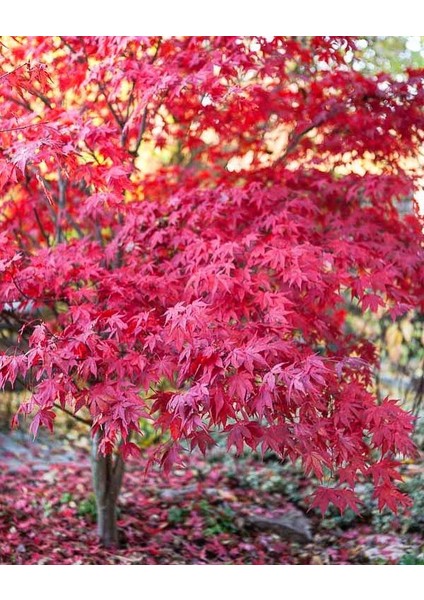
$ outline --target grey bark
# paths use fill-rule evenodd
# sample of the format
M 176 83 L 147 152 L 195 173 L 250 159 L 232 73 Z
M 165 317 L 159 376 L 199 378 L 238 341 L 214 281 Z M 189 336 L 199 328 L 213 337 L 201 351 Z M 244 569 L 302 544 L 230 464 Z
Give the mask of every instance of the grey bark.
M 94 437 L 92 448 L 92 474 L 94 491 L 96 500 L 97 514 L 97 526 L 98 534 L 101 544 L 106 547 L 116 547 L 119 541 L 117 523 L 117 501 L 121 486 L 124 472 L 124 462 L 120 454 L 114 458 L 113 455 L 103 456 L 99 451 L 99 445 L 101 438 L 101 432 L 97 432 Z

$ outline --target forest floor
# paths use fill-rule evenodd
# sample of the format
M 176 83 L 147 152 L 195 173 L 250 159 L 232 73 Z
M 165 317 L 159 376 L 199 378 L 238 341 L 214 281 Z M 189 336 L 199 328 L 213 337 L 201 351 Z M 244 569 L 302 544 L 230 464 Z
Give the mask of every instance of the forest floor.
M 176 468 L 168 478 L 159 470 L 144 471 L 144 464 L 138 460 L 129 463 L 120 500 L 119 515 L 121 547 L 112 551 L 100 548 L 96 540 L 95 504 L 91 489 L 89 459 L 87 451 L 65 440 L 55 441 L 47 437 L 35 443 L 30 441 L 24 433 L 0 433 L 0 563 L 7 564 L 368 564 L 424 564 L 424 456 L 403 466 L 404 488 L 414 500 L 413 508 L 397 516 L 377 511 L 370 486 L 364 484 L 361 494 L 363 505 L 361 514 L 329 512 L 324 518 L 307 508 L 314 485 L 295 468 L 272 459 L 264 461 L 252 455 L 236 458 L 219 447 L 207 460 L 195 453 L 187 461 L 186 468 Z

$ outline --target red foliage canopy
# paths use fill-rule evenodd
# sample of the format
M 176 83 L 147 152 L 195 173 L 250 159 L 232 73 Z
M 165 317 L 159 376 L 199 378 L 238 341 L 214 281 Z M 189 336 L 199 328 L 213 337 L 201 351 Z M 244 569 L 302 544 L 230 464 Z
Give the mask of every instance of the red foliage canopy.
M 396 455 L 413 453 L 411 416 L 390 398 L 378 403 L 372 388 L 372 368 L 378 359 L 373 345 L 359 335 L 345 333 L 346 310 L 353 304 L 360 310 L 388 311 L 393 318 L 423 304 L 420 220 L 411 208 L 415 181 L 405 168 L 405 159 L 415 156 L 423 134 L 424 72 L 409 71 L 399 80 L 383 74 L 370 78 L 354 70 L 345 59 L 346 50 L 356 50 L 353 38 L 132 38 L 10 38 L 2 43 L 0 177 L 2 214 L 0 229 L 1 386 L 22 380 L 32 393 L 18 412 L 33 415 L 31 429 L 35 435 L 40 424 L 52 428 L 57 407 L 90 411 L 93 432 L 101 432 L 101 451 L 110 452 L 120 440 L 124 456 L 139 452 L 129 438 L 143 416 L 170 435 L 159 449 L 165 469 L 178 459 L 184 445 L 206 451 L 217 428 L 228 433 L 228 444 L 241 452 L 246 445 L 302 462 L 305 472 L 323 480 L 314 501 L 323 511 L 331 501 L 339 507 L 356 506 L 355 485 L 363 476 L 371 476 L 380 505 L 393 508 L 408 501 L 396 489 Z

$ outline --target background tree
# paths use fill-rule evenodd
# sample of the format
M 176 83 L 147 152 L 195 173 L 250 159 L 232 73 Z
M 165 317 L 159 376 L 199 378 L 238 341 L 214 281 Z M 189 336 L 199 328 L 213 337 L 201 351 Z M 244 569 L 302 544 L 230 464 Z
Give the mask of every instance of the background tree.
M 393 399 L 376 400 L 372 370 L 378 359 L 373 344 L 344 328 L 347 308 L 353 301 L 361 311 L 387 312 L 394 320 L 422 302 L 421 230 L 417 212 L 412 210 L 417 155 L 423 133 L 423 71 L 409 68 L 401 78 L 384 73 L 370 76 L 355 68 L 356 40 L 340 38 L 133 38 L 2 38 L 2 75 L 0 81 L 2 108 L 0 177 L 3 213 L 0 225 L 0 285 L 2 352 L 0 363 L 0 385 L 14 388 L 20 381 L 30 392 L 15 417 L 31 415 L 31 432 L 36 435 L 40 424 L 52 429 L 57 410 L 65 410 L 90 424 L 93 438 L 93 469 L 100 538 L 105 545 L 117 544 L 116 507 L 125 458 L 140 451 L 136 441 L 142 417 L 167 434 L 155 453 L 165 470 L 182 459 L 185 449 L 205 450 L 214 443 L 213 431 L 225 431 L 229 447 L 271 450 L 283 458 L 301 461 L 306 474 L 315 474 L 322 482 L 312 502 L 324 512 L 330 501 L 340 508 L 356 507 L 355 485 L 365 477 L 372 477 L 379 506 L 394 509 L 409 502 L 396 488 L 398 454 L 412 454 L 412 418 Z

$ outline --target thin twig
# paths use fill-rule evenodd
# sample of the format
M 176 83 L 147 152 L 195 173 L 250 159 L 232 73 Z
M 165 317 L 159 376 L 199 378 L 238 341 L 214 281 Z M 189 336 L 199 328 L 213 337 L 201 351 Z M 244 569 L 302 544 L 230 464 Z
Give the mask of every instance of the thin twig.
M 27 101 L 21 96 L 21 99 L 19 99 L 7 94 L 4 94 L 4 98 L 20 106 L 31 112 L 33 111 L 33 110 L 29 102 Z
M 52 105 L 50 101 L 45 95 L 38 91 L 34 89 L 30 89 L 32 90 L 28 90 L 29 93 L 34 95 L 40 99 L 48 108 L 52 109 Z
M 24 67 L 30 65 L 28 64 L 30 63 L 26 62 L 13 69 L 12 71 L 4 73 L 4 74 L 0 76 L 0 80 L 7 77 Z
M 51 247 L 50 246 L 50 240 L 48 235 L 45 231 L 40 219 L 39 215 L 36 209 L 35 208 L 33 209 L 35 217 L 41 233 L 47 244 L 47 246 Z
M 65 217 L 66 203 L 66 182 L 63 177 L 61 171 L 59 171 L 58 180 L 59 195 L 58 198 L 58 208 L 56 220 L 56 239 L 57 243 L 61 243 L 63 240 L 63 233 L 61 225 L 61 220 Z
M 92 422 L 81 417 L 73 413 L 60 405 L 56 403 L 54 403 L 54 407 L 60 410 L 73 418 L 78 421 L 90 427 L 92 426 Z
M 59 36 L 59 38 L 62 42 L 72 53 L 76 54 L 76 52 L 74 48 L 65 40 L 63 36 Z
M 17 131 L 22 130 L 37 126 L 49 124 L 52 121 L 42 121 L 40 122 L 31 124 L 23 126 L 19 126 L 12 128 L 2 129 L 1 128 L 0 133 L 2 133 Z
M 141 124 L 134 149 L 129 152 L 134 156 L 137 156 L 138 154 L 139 149 L 143 139 L 144 134 L 146 129 L 147 121 L 147 116 L 148 110 L 147 105 L 144 110 Z
M 83 238 L 85 234 L 84 233 L 81 229 L 77 223 L 69 213 L 65 213 L 65 217 L 69 224 L 74 228 L 77 233 L 78 237 L 81 239 Z
M 99 87 L 106 100 L 106 103 L 110 111 L 118 125 L 121 130 L 122 130 L 125 124 L 125 122 L 122 116 L 118 111 L 118 109 L 113 107 L 113 105 L 108 98 L 108 96 L 105 89 L 105 85 L 103 83 L 99 83 Z
M 131 151 L 128 152 L 135 157 L 138 155 L 138 152 L 143 139 L 147 124 L 148 109 L 147 104 L 144 109 L 140 128 L 137 137 L 135 148 Z M 162 38 L 160 37 L 157 44 L 154 55 L 152 57 L 150 64 L 154 63 L 157 57 L 161 46 Z

